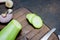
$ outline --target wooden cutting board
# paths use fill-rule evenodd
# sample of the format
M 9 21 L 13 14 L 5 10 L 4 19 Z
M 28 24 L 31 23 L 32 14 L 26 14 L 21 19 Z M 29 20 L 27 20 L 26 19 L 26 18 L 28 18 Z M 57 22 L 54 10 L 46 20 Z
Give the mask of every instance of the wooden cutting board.
M 40 40 L 50 29 L 44 24 L 42 28 L 40 29 L 35 29 L 31 24 L 30 25 L 26 19 L 26 14 L 31 13 L 28 9 L 24 8 L 21 8 L 13 12 L 14 15 L 13 18 L 14 19 L 18 20 L 22 25 L 23 29 L 22 27 L 22 30 L 18 35 L 16 39 L 17 40 L 25 40 L 26 37 L 28 40 Z M 53 33 L 50 37 L 49 40 L 58 40 L 57 36 Z M 8 24 L 0 24 L 0 30 L 6 26 Z

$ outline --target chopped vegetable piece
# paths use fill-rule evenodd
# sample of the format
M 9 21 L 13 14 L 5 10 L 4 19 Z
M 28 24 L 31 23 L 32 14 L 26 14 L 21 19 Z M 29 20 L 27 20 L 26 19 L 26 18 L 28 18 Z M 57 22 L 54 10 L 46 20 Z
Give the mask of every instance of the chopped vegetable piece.
M 42 19 L 38 16 L 34 16 L 36 17 L 32 18 L 32 25 L 36 28 L 41 28 L 43 24 L 43 23 Z
M 37 15 L 30 13 L 28 14 L 27 14 L 26 18 L 28 19 L 31 24 L 31 22 L 32 18 Z
M 19 32 L 22 28 L 21 24 L 17 21 L 13 19 L 7 26 L 0 31 L 0 40 L 15 40 L 16 37 Z

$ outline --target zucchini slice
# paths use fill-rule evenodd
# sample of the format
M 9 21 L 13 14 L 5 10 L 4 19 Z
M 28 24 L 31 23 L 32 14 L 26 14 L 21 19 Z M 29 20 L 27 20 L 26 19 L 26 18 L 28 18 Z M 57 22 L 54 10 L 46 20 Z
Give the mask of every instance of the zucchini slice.
M 38 16 L 36 16 L 32 18 L 32 25 L 36 28 L 41 28 L 43 24 L 43 23 L 42 19 Z
M 26 18 L 27 18 L 30 23 L 31 23 L 32 18 L 37 15 L 30 13 L 28 14 L 27 14 Z

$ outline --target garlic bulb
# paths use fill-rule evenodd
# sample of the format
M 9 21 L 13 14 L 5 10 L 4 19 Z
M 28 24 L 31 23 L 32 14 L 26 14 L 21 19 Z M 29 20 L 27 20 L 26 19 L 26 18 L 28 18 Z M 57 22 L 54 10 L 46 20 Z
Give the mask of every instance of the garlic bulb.
M 13 1 L 9 0 L 6 0 L 5 5 L 7 8 L 12 8 L 13 6 Z
M 12 9 L 8 9 L 8 13 L 6 12 L 1 14 L 0 17 L 0 22 L 3 23 L 7 23 L 13 18 L 13 14 L 10 12 L 14 11 Z
M 0 22 L 3 23 L 8 23 L 12 18 L 13 14 L 7 14 L 6 17 L 2 17 L 2 15 L 0 15 Z

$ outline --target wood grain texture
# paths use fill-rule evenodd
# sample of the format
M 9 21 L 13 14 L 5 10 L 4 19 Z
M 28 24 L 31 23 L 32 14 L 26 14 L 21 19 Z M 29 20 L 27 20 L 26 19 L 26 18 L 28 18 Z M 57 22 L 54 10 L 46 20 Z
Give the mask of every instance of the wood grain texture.
M 29 23 L 26 18 L 26 15 L 31 12 L 27 9 L 25 8 L 21 8 L 12 13 L 14 14 L 13 19 L 15 19 L 19 21 L 22 25 L 23 27 L 21 31 L 18 35 L 16 39 L 17 40 L 23 40 L 23 38 L 25 35 L 27 39 L 30 40 L 38 40 L 44 36 L 50 29 L 44 24 L 42 28 L 40 29 L 36 29 L 30 24 Z M 57 36 L 53 33 L 50 37 L 49 40 L 58 40 Z M 4 24 L 0 24 L 0 30 L 6 26 L 7 24 L 2 25 Z

